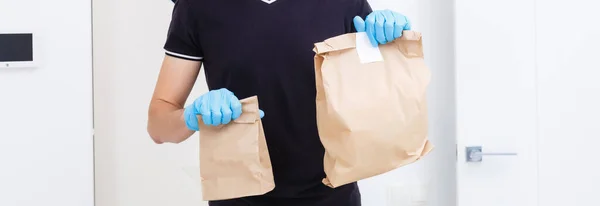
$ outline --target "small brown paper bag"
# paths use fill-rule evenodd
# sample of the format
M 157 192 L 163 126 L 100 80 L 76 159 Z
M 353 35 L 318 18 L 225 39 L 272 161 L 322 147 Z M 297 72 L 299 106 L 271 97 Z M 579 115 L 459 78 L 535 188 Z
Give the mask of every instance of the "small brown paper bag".
M 324 165 L 326 176 L 323 183 L 333 188 L 381 174 L 411 163 L 418 160 L 432 150 L 433 146 L 428 142 L 428 121 L 426 99 L 426 90 L 430 80 L 430 70 L 426 67 L 423 57 L 421 34 L 413 31 L 405 31 L 402 37 L 390 43 L 378 46 L 381 60 L 364 63 L 357 48 L 365 36 L 361 36 L 357 33 L 340 35 L 315 44 L 315 68 L 317 95 L 316 99 L 318 128 L 321 141 L 325 148 Z M 379 56 L 371 54 L 366 56 Z
M 275 186 L 271 163 L 266 142 L 262 124 L 259 115 L 258 98 L 255 96 L 241 100 L 243 112 L 239 118 L 226 125 L 216 126 L 209 126 L 199 123 L 200 143 L 200 171 L 202 190 L 204 200 L 222 200 L 250 196 L 261 195 L 273 190 Z

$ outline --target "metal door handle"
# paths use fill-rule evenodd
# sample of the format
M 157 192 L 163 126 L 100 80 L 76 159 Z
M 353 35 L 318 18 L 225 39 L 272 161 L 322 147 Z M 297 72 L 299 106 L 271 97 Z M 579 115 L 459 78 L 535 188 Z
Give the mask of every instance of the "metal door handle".
M 515 153 L 484 153 L 482 150 L 482 146 L 469 146 L 471 147 L 466 147 L 466 161 L 469 162 L 482 162 L 483 158 L 481 157 L 486 156 L 515 156 L 519 154 Z

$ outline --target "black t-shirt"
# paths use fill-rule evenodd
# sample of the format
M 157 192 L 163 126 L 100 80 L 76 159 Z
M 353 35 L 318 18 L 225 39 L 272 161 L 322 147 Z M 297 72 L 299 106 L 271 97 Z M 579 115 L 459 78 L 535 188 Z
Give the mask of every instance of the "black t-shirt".
M 325 176 L 323 169 L 324 149 L 319 139 L 316 122 L 315 86 L 313 45 L 328 38 L 355 31 L 351 20 L 357 15 L 364 18 L 372 11 L 366 0 L 186 0 L 177 0 L 175 6 L 165 46 L 166 54 L 174 57 L 204 62 L 206 80 L 210 90 L 226 88 L 233 92 L 240 100 L 257 94 L 260 107 L 266 114 L 262 119 L 273 168 L 276 186 L 275 190 L 262 197 L 253 198 L 314 198 L 322 196 L 333 196 L 337 193 L 347 193 L 358 192 L 355 183 L 333 190 L 323 185 L 322 180 Z

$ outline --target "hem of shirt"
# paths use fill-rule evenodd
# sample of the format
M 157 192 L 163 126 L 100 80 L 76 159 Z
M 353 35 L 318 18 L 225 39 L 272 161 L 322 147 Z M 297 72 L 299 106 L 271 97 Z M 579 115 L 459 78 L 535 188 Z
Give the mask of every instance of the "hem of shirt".
M 202 61 L 203 59 L 203 57 L 199 57 L 188 55 L 178 53 L 166 50 L 165 49 L 165 54 L 169 56 L 170 56 L 182 59 L 194 61 Z

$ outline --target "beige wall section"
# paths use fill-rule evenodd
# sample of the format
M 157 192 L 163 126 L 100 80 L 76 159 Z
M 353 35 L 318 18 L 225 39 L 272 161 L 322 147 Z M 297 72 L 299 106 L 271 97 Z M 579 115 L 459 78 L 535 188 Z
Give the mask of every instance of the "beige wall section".
M 197 136 L 179 145 L 154 145 L 146 132 L 147 108 L 164 53 L 162 47 L 165 39 L 173 3 L 168 0 L 94 0 L 93 4 L 94 42 L 94 74 L 96 185 L 96 206 L 201 206 L 200 189 L 192 182 L 187 174 L 181 168 L 198 164 Z M 207 90 L 202 75 L 191 96 L 197 96 Z

